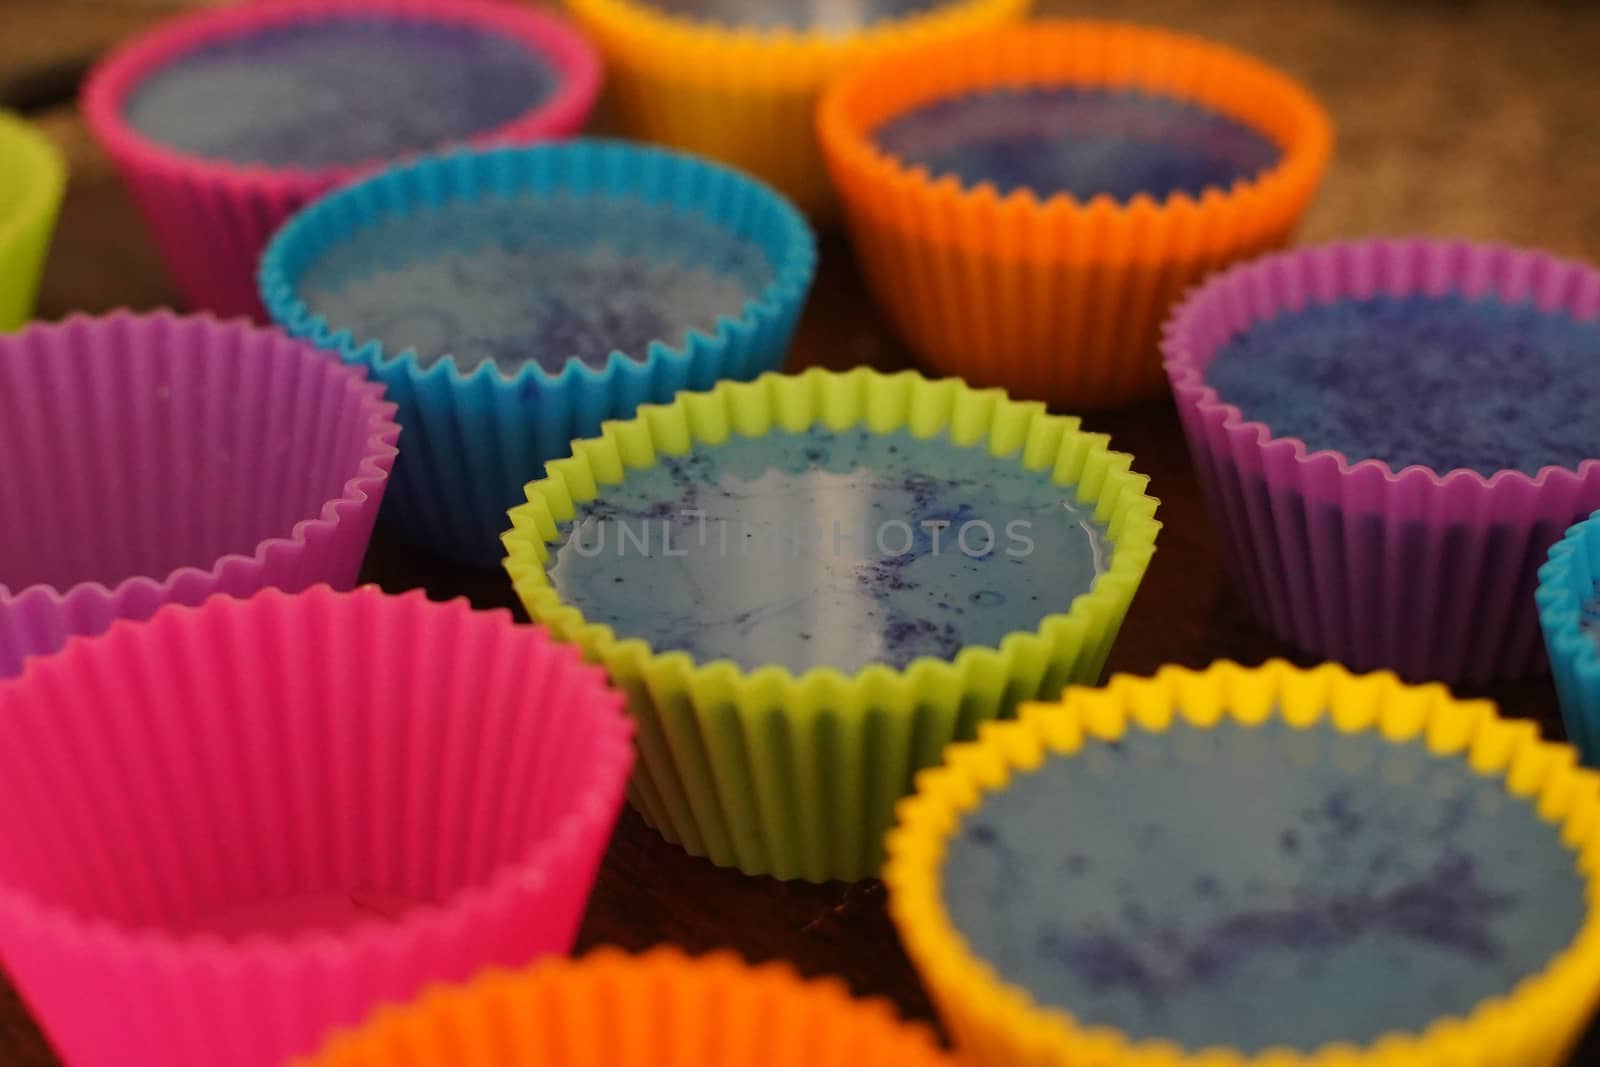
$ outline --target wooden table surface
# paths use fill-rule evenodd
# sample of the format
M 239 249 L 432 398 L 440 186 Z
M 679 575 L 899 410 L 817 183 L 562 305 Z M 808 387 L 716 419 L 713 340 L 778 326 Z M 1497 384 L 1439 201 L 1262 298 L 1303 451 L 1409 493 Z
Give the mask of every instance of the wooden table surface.
M 1300 237 L 1307 242 L 1349 235 L 1414 232 L 1511 241 L 1600 260 L 1600 77 L 1600 4 L 1477 2 L 1466 0 L 1308 0 L 1279 9 L 1250 0 L 1099 0 L 1043 5 L 1054 12 L 1129 18 L 1199 32 L 1255 52 L 1304 79 L 1325 101 L 1340 128 L 1338 155 Z M 579 949 L 610 942 L 638 950 L 667 940 L 697 950 L 731 946 L 753 960 L 789 958 L 805 973 L 842 975 L 860 994 L 888 995 L 908 1015 L 927 1018 L 931 1011 L 884 915 L 882 888 L 875 883 L 814 885 L 749 878 L 686 856 L 627 813 L 615 834 L 581 933 Z M 41 295 L 40 316 L 170 304 L 173 296 L 131 206 L 77 117 L 71 97 L 86 65 L 106 46 L 183 5 L 176 0 L 0 0 L 0 106 L 21 108 L 47 129 L 70 156 L 72 179 Z M 1111 657 L 1110 670 L 1145 674 L 1168 662 L 1200 667 L 1220 657 L 1253 664 L 1275 655 L 1310 662 L 1256 628 L 1226 584 L 1171 404 L 1164 398 L 1130 410 L 1089 414 L 1084 422 L 1132 454 L 1162 502 L 1160 548 Z M 825 235 L 821 270 L 789 365 L 904 367 L 911 360 L 872 306 L 841 236 Z M 478 606 L 515 606 L 502 574 L 453 571 L 378 535 L 364 575 L 392 590 L 424 585 L 435 596 L 467 594 Z M 15 996 L 0 982 L 0 1066 L 45 1067 L 56 1062 Z M 1541 679 L 1474 690 L 1560 734 L 1552 688 Z M 1600 1035 L 1592 1033 L 1573 1063 L 1600 1062 Z

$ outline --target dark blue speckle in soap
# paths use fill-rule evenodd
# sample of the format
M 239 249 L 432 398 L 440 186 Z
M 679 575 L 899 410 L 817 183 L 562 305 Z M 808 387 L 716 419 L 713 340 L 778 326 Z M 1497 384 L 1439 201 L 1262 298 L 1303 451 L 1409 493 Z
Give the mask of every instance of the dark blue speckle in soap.
M 880 127 L 874 134 L 879 148 L 907 164 L 925 166 L 933 175 L 955 174 L 966 186 L 991 181 L 1002 194 L 1026 188 L 1044 197 L 1062 192 L 1087 201 L 1100 193 L 1124 202 L 1143 192 L 1159 201 L 1180 191 L 1196 197 L 1209 188 L 1228 189 L 1237 181 L 1252 178 L 1276 164 L 1281 153 L 1271 141 L 1239 122 L 1180 100 L 1134 91 L 1061 87 L 989 90 L 942 100 L 911 110 Z
M 817 427 L 802 433 L 774 432 L 758 438 L 733 437 L 720 446 L 697 445 L 687 454 L 635 471 L 581 509 L 552 556 L 548 574 L 558 593 L 592 621 L 606 622 L 622 637 L 643 637 L 657 651 L 684 650 L 701 662 L 728 657 L 747 670 L 776 663 L 796 672 L 827 665 L 849 674 L 873 662 L 901 668 L 920 656 L 950 659 L 967 645 L 997 646 L 1007 633 L 1035 630 L 1046 615 L 1065 611 L 1103 569 L 1110 549 L 1102 525 L 1045 471 L 1029 471 L 1014 457 L 994 457 L 983 447 L 959 447 L 943 436 L 919 440 L 905 431 L 884 434 Z
M 432 22 L 353 18 L 284 26 L 198 48 L 159 68 L 136 87 L 126 105 L 126 120 L 146 138 L 191 155 L 234 163 L 315 169 L 364 163 L 458 142 L 510 122 L 549 98 L 558 86 L 558 74 L 524 43 L 475 29 Z
M 1304 731 L 1273 720 L 1256 730 L 1227 722 L 1209 731 L 1178 723 L 1163 735 L 1134 730 L 1116 744 L 1090 741 L 1083 752 L 1021 775 L 966 816 L 951 844 L 942 876 L 951 917 L 976 953 L 1042 1003 L 1067 1010 L 1083 1024 L 1112 1027 L 1136 1039 L 1168 1039 L 1190 1050 L 1222 1044 L 1251 1054 L 1276 1045 L 1306 1051 L 1336 1040 L 1365 1044 L 1388 1032 L 1418 1032 L 1440 1017 L 1466 1015 L 1484 998 L 1505 994 L 1573 941 L 1585 915 L 1584 886 L 1572 855 L 1526 801 L 1509 796 L 1502 779 L 1478 776 L 1464 760 L 1434 756 L 1419 742 L 1392 743 L 1375 734 L 1346 735 L 1323 723 Z
M 1502 469 L 1534 474 L 1549 464 L 1571 468 L 1600 453 L 1600 323 L 1491 299 L 1416 296 L 1314 305 L 1257 324 L 1221 348 L 1204 375 L 1223 401 L 1238 406 L 1245 419 L 1263 422 L 1275 436 L 1300 438 L 1312 450 L 1337 450 L 1351 462 L 1380 458 L 1396 470 L 1419 464 L 1441 473 L 1462 467 L 1489 476 Z
M 356 231 L 309 266 L 298 289 L 309 310 L 361 341 L 377 338 L 391 355 L 413 350 L 423 368 L 450 354 L 463 373 L 490 361 L 510 375 L 530 361 L 556 373 L 572 358 L 602 368 L 614 351 L 642 361 L 653 341 L 683 347 L 692 328 L 714 335 L 721 317 L 737 319 L 773 278 L 772 266 L 761 248 L 699 214 L 624 198 L 563 196 L 514 197 L 455 202 L 381 220 Z

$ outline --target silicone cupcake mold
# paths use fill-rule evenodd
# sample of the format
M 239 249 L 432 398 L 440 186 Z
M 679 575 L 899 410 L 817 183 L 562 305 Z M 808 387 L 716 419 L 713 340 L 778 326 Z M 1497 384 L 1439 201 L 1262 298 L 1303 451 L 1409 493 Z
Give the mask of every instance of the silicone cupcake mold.
M 264 315 L 255 284 L 256 263 L 270 234 L 292 213 L 318 195 L 395 159 L 457 142 L 518 143 L 569 135 L 579 130 L 599 91 L 600 61 L 578 34 L 555 16 L 515 5 L 467 0 L 286 0 L 200 11 L 173 19 L 116 51 L 91 74 L 83 98 L 86 120 L 127 184 L 182 297 L 193 307 L 223 314 Z
M 420 1067 L 501 1067 L 553 1063 L 615 1067 L 794 1067 L 862 1063 L 917 1067 L 947 1067 L 951 1063 L 925 1028 L 900 1022 L 886 1002 L 853 1000 L 841 982 L 802 980 L 785 964 L 750 967 L 728 953 L 690 959 L 674 949 L 661 949 L 633 958 L 607 948 L 578 961 L 549 960 L 521 973 L 489 973 L 460 988 L 436 989 L 407 1007 L 382 1011 L 360 1029 L 336 1037 L 318 1054 L 297 1067 L 375 1067 L 401 1062 Z
M 1157 343 L 1160 320 L 1183 289 L 1225 263 L 1285 243 L 1312 197 L 1331 151 L 1331 124 L 1320 106 L 1296 83 L 1254 59 L 1198 39 L 1114 23 L 1039 22 L 914 49 L 865 66 L 832 85 L 818 110 L 821 142 L 845 209 L 856 247 L 875 297 L 914 352 L 932 369 L 1075 410 L 1120 404 L 1161 390 L 1162 378 Z M 1004 153 L 976 142 L 961 167 L 947 150 L 914 165 L 888 148 L 974 139 L 1149 138 L 1160 144 L 1204 143 L 1220 125 L 1234 142 L 1254 142 L 1256 159 L 1276 158 L 1262 170 L 1238 172 L 1231 184 L 1172 185 L 1165 197 L 1108 186 L 1088 200 L 1072 193 L 1073 180 L 1048 193 L 1012 183 L 1036 168 L 1009 168 L 973 185 L 959 174 L 987 174 Z M 1084 153 L 1053 152 L 1057 162 L 1099 159 L 1103 145 L 1090 144 Z M 1119 184 L 1132 177 L 1112 169 Z
M 1272 257 L 1231 270 L 1193 293 L 1174 314 L 1165 335 L 1166 364 L 1199 478 L 1233 579 L 1255 615 L 1277 635 L 1309 651 L 1363 669 L 1388 667 L 1413 680 L 1479 681 L 1530 674 L 1543 666 L 1534 596 L 1537 567 L 1568 525 L 1600 506 L 1600 459 L 1568 440 L 1547 439 L 1548 411 L 1532 425 L 1504 399 L 1519 391 L 1569 400 L 1590 390 L 1585 372 L 1557 382 L 1545 360 L 1576 358 L 1570 331 L 1594 328 L 1600 301 L 1600 273 L 1589 267 L 1504 247 L 1419 239 L 1344 243 Z M 1403 410 L 1379 441 L 1352 438 L 1353 456 L 1294 437 L 1244 411 L 1210 379 L 1220 354 L 1241 343 L 1238 359 L 1291 358 L 1273 330 L 1317 328 L 1312 316 L 1337 317 L 1364 301 L 1381 329 L 1367 339 L 1328 348 L 1326 338 L 1296 341 L 1326 355 L 1303 369 L 1304 394 L 1328 398 L 1369 384 L 1349 361 L 1394 335 L 1432 383 L 1426 406 L 1387 396 Z M 1488 459 L 1483 469 L 1430 468 L 1416 462 L 1435 453 Z M 1463 343 L 1407 308 L 1413 302 L 1435 319 L 1447 311 L 1469 335 Z M 1491 335 L 1506 359 L 1476 359 Z M 1540 453 L 1526 469 L 1493 469 Z M 1369 328 L 1339 318 L 1327 329 Z
M 634 806 L 667 838 L 719 864 L 784 878 L 853 879 L 876 875 L 894 803 L 949 741 L 971 736 L 980 721 L 1009 714 L 1019 701 L 1059 693 L 1066 683 L 1096 679 L 1154 549 L 1156 505 L 1127 455 L 1108 450 L 1106 437 L 1081 432 L 1075 419 L 1045 415 L 1043 405 L 1011 402 L 999 390 L 975 391 L 954 380 L 931 382 L 909 372 L 888 376 L 862 369 L 843 374 L 770 375 L 643 409 L 633 421 L 608 423 L 599 438 L 575 442 L 573 457 L 550 464 L 548 478 L 528 486 L 528 503 L 512 511 L 506 567 L 529 613 L 603 665 L 626 694 L 639 730 L 640 761 L 629 794 Z M 929 615 L 886 619 L 860 642 L 883 643 L 867 665 L 846 671 L 814 659 L 738 663 L 730 651 L 715 659 L 654 647 L 631 628 L 624 600 L 592 596 L 616 625 L 587 616 L 558 589 L 561 549 L 597 556 L 587 538 L 572 541 L 573 519 L 638 515 L 646 537 L 661 518 L 692 503 L 665 497 L 631 513 L 623 479 L 683 471 L 698 479 L 716 467 L 694 447 L 777 440 L 818 426 L 842 435 L 837 443 L 813 445 L 807 461 L 838 483 L 860 468 L 854 451 L 886 442 L 886 454 L 935 438 L 993 456 L 995 469 L 1035 472 L 1060 487 L 1061 501 L 1082 510 L 1104 554 L 1086 592 L 1051 596 L 1055 564 L 1037 566 L 1033 623 L 984 644 L 942 648 L 941 634 L 959 634 L 960 609 L 998 601 L 960 569 L 948 575 L 962 602 L 910 601 Z M 891 597 L 922 597 L 907 564 L 927 554 L 897 548 L 939 506 L 941 469 L 891 480 L 913 494 L 904 531 L 878 541 L 882 551 L 848 572 Z M 741 478 L 709 485 L 693 505 L 713 518 L 741 490 L 771 483 L 777 468 L 744 457 Z M 795 611 L 791 644 L 842 643 L 824 631 L 854 622 L 832 616 L 825 600 Z M 872 530 L 818 533 L 812 556 L 770 567 L 832 569 L 822 544 L 868 546 Z M 755 589 L 774 578 L 730 547 L 727 582 Z M 1028 559 L 974 534 L 960 551 L 988 549 L 996 566 L 1027 574 Z M 769 610 L 720 628 L 755 654 L 746 631 L 774 632 Z M 808 485 L 795 488 L 802 500 L 862 491 Z M 678 592 L 645 588 L 637 617 Z M 688 630 L 712 628 L 693 602 L 682 605 Z M 756 532 L 722 526 L 715 535 L 739 543 Z M 663 563 L 687 549 L 655 545 Z M 963 535 L 949 523 L 949 554 Z
M 815 240 L 799 214 L 771 190 L 727 169 L 674 153 L 604 141 L 580 143 L 457 153 L 398 168 L 333 194 L 300 214 L 275 238 L 263 261 L 260 283 L 273 318 L 291 333 L 336 351 L 387 385 L 408 435 L 385 516 L 411 541 L 461 563 L 493 566 L 506 510 L 523 499 L 522 486 L 608 418 L 628 416 L 644 401 L 668 401 L 679 389 L 708 389 L 720 378 L 749 379 L 782 363 L 816 263 Z
M 465 601 L 432 604 L 419 592 L 390 598 L 371 586 L 343 595 L 322 587 L 293 596 L 270 590 L 248 600 L 219 597 L 79 641 L 0 686 L 0 820 L 7 846 L 0 861 L 0 958 L 61 1057 L 78 1067 L 142 1064 L 271 1067 L 315 1050 L 330 1029 L 357 1022 L 379 1004 L 407 1000 L 427 985 L 568 950 L 619 805 L 632 754 L 629 726 L 603 676 L 539 629 L 515 626 L 508 612 L 473 613 Z
M 357 577 L 396 452 L 398 430 L 380 387 L 307 344 L 241 322 L 220 323 L 208 317 L 119 314 L 32 326 L 0 340 L 0 449 L 11 458 L 0 473 L 0 512 L 18 519 L 0 524 L 0 679 L 16 673 L 27 656 L 56 651 L 73 634 L 98 634 L 119 617 L 144 619 L 169 600 L 195 605 L 217 591 L 244 597 L 266 586 L 299 589 L 321 582 L 347 588 Z
M 1551 548 L 1548 561 L 1539 572 L 1536 600 L 1568 737 L 1592 767 L 1600 763 L 1600 511 L 1569 529 L 1564 538 Z
M 1223 662 L 1202 673 L 1168 667 L 1152 679 L 1116 678 L 1105 690 L 1070 690 L 1061 704 L 1026 706 L 1017 722 L 986 726 L 976 743 L 951 747 L 944 766 L 919 776 L 917 795 L 903 804 L 885 872 L 892 918 L 964 1057 L 980 1067 L 1119 1063 L 1205 1067 L 1370 1067 L 1402 1063 L 1550 1067 L 1562 1062 L 1600 996 L 1600 924 L 1595 915 L 1600 777 L 1578 767 L 1571 747 L 1542 742 L 1535 724 L 1501 719 L 1490 703 L 1454 701 L 1442 686 L 1406 687 L 1389 674 L 1356 677 L 1333 665 L 1303 671 L 1277 661 L 1252 670 Z
M 59 153 L 43 136 L 12 115 L 0 111 L 0 332 L 17 328 L 30 317 L 47 250 L 64 189 L 66 169 Z
M 813 215 L 828 217 L 835 211 L 832 191 L 814 135 L 814 111 L 822 88 L 839 73 L 864 60 L 917 43 L 955 37 L 1024 15 L 1030 0 L 866 0 L 854 3 L 746 3 L 735 0 L 568 0 L 568 7 L 606 56 L 611 106 L 626 133 L 718 158 L 768 181 Z

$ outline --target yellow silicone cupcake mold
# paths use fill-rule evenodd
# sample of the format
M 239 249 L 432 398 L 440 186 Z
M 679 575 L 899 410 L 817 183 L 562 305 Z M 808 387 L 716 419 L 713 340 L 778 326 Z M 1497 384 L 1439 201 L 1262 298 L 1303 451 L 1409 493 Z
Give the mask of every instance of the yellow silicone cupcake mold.
M 1456 701 L 1442 685 L 1406 686 L 1389 673 L 1358 676 L 1332 664 L 1305 671 L 1277 660 L 1254 669 L 1222 662 L 1201 673 L 1171 666 L 1150 679 L 1116 676 L 1105 689 L 1071 689 L 1059 703 L 1027 705 L 1014 722 L 986 726 L 976 742 L 952 746 L 942 767 L 919 775 L 916 794 L 902 803 L 885 870 L 893 922 L 965 1059 L 978 1067 L 1473 1067 L 1555 1067 L 1565 1056 L 1600 996 L 1600 882 L 1600 774 L 1578 768 L 1572 747 L 1541 741 L 1535 723 L 1502 719 L 1488 701 Z M 1309 1052 L 1275 1048 L 1248 1055 L 1229 1048 L 1184 1049 L 1166 1040 L 1133 1040 L 1118 1031 L 1084 1024 L 1065 1011 L 1039 1005 L 1026 990 L 1003 979 L 992 964 L 976 956 L 946 910 L 941 873 L 951 839 L 964 818 L 1017 777 L 1055 759 L 1073 760 L 1095 743 L 1116 741 L 1132 730 L 1162 732 L 1178 721 L 1205 730 L 1225 721 L 1255 728 L 1271 719 L 1302 729 L 1325 722 L 1342 734 L 1380 733 L 1387 742 L 1422 740 L 1434 755 L 1461 758 L 1478 774 L 1503 781 L 1509 795 L 1528 801 L 1540 819 L 1556 828 L 1583 881 L 1584 919 L 1567 948 L 1504 996 L 1483 1001 L 1466 1017 L 1442 1017 L 1417 1033 L 1389 1033 L 1368 1044 L 1334 1043 Z
M 1155 548 L 1157 500 L 1145 494 L 1148 478 L 1131 471 L 1132 456 L 1109 450 L 1107 437 L 1081 431 L 1077 419 L 1046 414 L 1043 404 L 1011 401 L 999 390 L 974 390 L 955 380 L 931 381 L 909 371 L 889 376 L 863 368 L 842 374 L 815 369 L 794 376 L 769 374 L 749 383 L 726 381 L 707 393 L 681 393 L 672 404 L 643 406 L 634 420 L 606 422 L 602 437 L 574 442 L 573 456 L 547 464 L 547 478 L 527 485 L 528 503 L 510 511 L 506 568 L 531 617 L 602 665 L 627 698 L 640 754 L 628 798 L 652 826 L 690 852 L 749 873 L 814 880 L 866 878 L 879 873 L 884 833 L 918 769 L 937 762 L 946 743 L 972 736 L 978 722 L 1010 715 L 1020 701 L 1059 695 L 1067 684 L 1095 682 Z M 602 497 L 630 471 L 688 452 L 693 445 L 822 425 L 837 430 L 860 425 L 878 434 L 903 430 L 924 438 L 946 432 L 956 445 L 985 444 L 993 455 L 1049 474 L 1105 525 L 1111 558 L 1088 590 L 1044 617 L 1035 630 L 1010 633 L 996 646 L 964 646 L 953 659 L 918 658 L 902 670 L 874 663 L 849 676 L 826 666 L 796 674 L 775 663 L 746 671 L 727 658 L 701 663 L 682 651 L 657 652 L 645 641 L 589 620 L 553 588 L 545 567 L 579 504 Z
M 636 957 L 603 948 L 580 960 L 547 960 L 521 973 L 488 972 L 463 987 L 438 987 L 411 1004 L 381 1010 L 360 1028 L 335 1036 L 316 1056 L 297 1062 L 297 1067 L 755 1067 L 954 1067 L 925 1027 L 899 1021 L 886 1001 L 853 999 L 840 981 L 800 979 L 786 964 L 748 966 L 727 952 L 693 959 L 672 948 L 661 948 Z
M 604 54 L 611 108 L 624 133 L 718 158 L 769 182 L 816 218 L 833 213 L 833 198 L 814 134 L 814 109 L 827 81 L 857 63 L 902 47 L 959 36 L 1024 15 L 1031 0 L 943 0 L 918 13 L 880 19 L 854 30 L 764 28 L 678 14 L 644 0 L 566 0 L 569 10 Z
M 864 66 L 834 83 L 819 107 L 819 134 L 865 273 L 878 301 L 918 357 L 934 370 L 1073 410 L 1117 405 L 1163 391 L 1166 382 L 1157 345 L 1159 326 L 1177 296 L 1223 264 L 1285 244 L 1308 205 L 1332 151 L 1331 123 L 1320 105 L 1292 79 L 1247 55 L 1194 37 L 1122 24 L 1046 20 L 909 50 Z M 1122 202 L 1102 194 L 1086 202 L 1062 192 L 1042 198 L 1026 188 L 1001 196 L 992 183 L 970 185 L 908 165 L 878 148 L 874 134 L 883 124 L 924 105 L 986 90 L 1064 87 L 1137 90 L 1217 112 L 1259 133 L 1279 149 L 1278 162 L 1255 177 L 1193 196 L 1179 191 L 1159 202 L 1144 193 Z
M 38 131 L 16 117 L 0 111 L 0 331 L 11 330 L 23 324 L 31 316 L 43 266 L 64 191 L 67 170 L 59 151 Z

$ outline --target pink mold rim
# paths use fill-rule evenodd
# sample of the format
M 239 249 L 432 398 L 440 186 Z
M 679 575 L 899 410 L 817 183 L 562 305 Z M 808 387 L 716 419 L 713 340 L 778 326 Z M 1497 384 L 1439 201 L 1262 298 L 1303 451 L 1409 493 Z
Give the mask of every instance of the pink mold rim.
M 299 520 L 288 533 L 261 540 L 250 555 L 232 552 L 205 565 L 184 564 L 163 575 L 131 575 L 110 586 L 99 580 L 80 581 L 63 589 L 48 583 L 33 583 L 14 590 L 0 582 L 0 619 L 14 611 L 26 632 L 35 608 L 42 603 L 49 615 L 62 619 L 109 614 L 115 617 L 143 618 L 167 603 L 197 604 L 216 592 L 250 593 L 261 587 L 273 561 L 305 553 L 313 541 L 325 537 L 329 542 L 344 523 L 363 526 L 362 553 L 398 451 L 399 425 L 395 420 L 396 404 L 384 400 L 384 385 L 369 380 L 359 368 L 343 364 L 310 345 L 244 319 L 221 320 L 207 313 L 179 314 L 169 311 L 142 313 L 122 310 L 99 316 L 75 314 L 57 323 L 35 323 L 9 336 L 0 335 L 0 358 L 10 351 L 23 352 L 43 337 L 54 335 L 69 343 L 92 335 L 124 332 L 149 339 L 181 332 L 201 333 L 211 345 L 233 343 L 243 338 L 277 342 L 279 351 L 308 361 L 326 361 L 330 377 L 345 376 L 350 390 L 359 395 L 366 432 L 365 451 L 337 497 L 325 502 L 317 514 Z M 41 653 L 22 656 L 24 666 Z M 87 636 L 79 630 L 70 637 Z
M 597 53 L 572 25 L 550 12 L 487 0 L 272 0 L 201 10 L 169 20 L 119 48 L 93 70 L 83 92 L 82 105 L 89 126 L 114 158 L 128 161 L 140 170 L 218 185 L 239 194 L 300 205 L 333 187 L 406 157 L 385 158 L 323 169 L 238 164 L 180 152 L 145 138 L 123 117 L 129 96 L 147 76 L 177 57 L 216 42 L 246 37 L 283 25 L 373 17 L 464 26 L 501 34 L 522 42 L 555 67 L 559 80 L 552 96 L 510 122 L 477 133 L 465 142 L 474 145 L 526 142 L 567 136 L 581 127 L 600 90 L 603 69 Z M 448 146 L 439 145 L 420 148 L 416 155 Z

